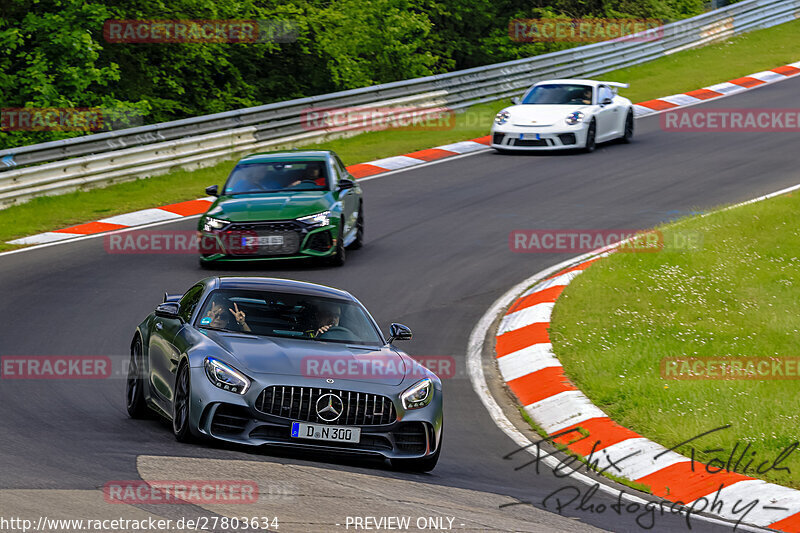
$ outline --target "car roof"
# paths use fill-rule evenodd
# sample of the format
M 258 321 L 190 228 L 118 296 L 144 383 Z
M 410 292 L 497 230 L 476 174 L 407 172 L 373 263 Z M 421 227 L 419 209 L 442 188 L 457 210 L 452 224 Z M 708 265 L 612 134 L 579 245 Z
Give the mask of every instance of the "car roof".
M 278 161 L 295 161 L 299 160 L 308 161 L 326 161 L 334 153 L 326 150 L 292 150 L 290 151 L 282 151 L 258 153 L 246 156 L 240 160 L 237 164 L 244 163 L 260 163 Z
M 605 84 L 613 83 L 614 82 L 585 79 L 554 79 L 550 80 L 543 80 L 538 82 L 534 85 L 551 84 L 569 84 L 586 85 L 594 87 Z
M 245 276 L 221 276 L 214 278 L 217 282 L 216 289 L 244 289 L 281 292 L 314 296 L 343 299 L 351 301 L 355 300 L 351 294 L 345 291 L 322 285 L 300 281 L 276 278 Z

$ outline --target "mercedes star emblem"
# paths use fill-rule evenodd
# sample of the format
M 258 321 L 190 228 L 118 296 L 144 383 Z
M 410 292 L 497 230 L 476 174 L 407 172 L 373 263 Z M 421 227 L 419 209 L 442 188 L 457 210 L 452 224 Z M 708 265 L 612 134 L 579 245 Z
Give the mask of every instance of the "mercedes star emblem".
M 327 393 L 319 397 L 316 403 L 316 408 L 319 418 L 326 422 L 332 422 L 338 419 L 341 415 L 343 411 L 343 402 L 341 398 L 335 394 L 331 393 Z

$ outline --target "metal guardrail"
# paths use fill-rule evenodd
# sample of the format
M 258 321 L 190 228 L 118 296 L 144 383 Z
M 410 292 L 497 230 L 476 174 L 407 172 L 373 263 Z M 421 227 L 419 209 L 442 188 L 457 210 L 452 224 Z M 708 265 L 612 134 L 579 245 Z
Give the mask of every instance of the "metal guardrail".
M 355 106 L 386 107 L 413 107 L 420 110 L 442 108 L 459 109 L 516 95 L 537 81 L 548 78 L 591 76 L 649 61 L 668 54 L 703 45 L 754 29 L 769 27 L 800 18 L 800 0 L 747 0 L 702 15 L 663 26 L 658 38 L 651 41 L 617 40 L 587 45 L 544 55 L 449 73 L 276 103 L 222 113 L 15 148 L 0 151 L 0 200 L 0 209 L 45 194 L 54 194 L 164 173 L 177 168 L 196 169 L 255 150 L 272 149 L 351 134 L 337 129 L 309 129 L 302 119 L 308 111 Z

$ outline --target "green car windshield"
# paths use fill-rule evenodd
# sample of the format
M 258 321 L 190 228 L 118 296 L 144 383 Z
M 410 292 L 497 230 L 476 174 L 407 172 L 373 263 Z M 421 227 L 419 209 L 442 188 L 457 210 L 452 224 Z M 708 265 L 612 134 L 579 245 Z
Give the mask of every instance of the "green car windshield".
M 225 195 L 275 192 L 312 191 L 321 191 L 328 190 L 328 178 L 326 165 L 324 161 L 283 161 L 277 162 L 240 163 L 232 171 L 226 183 L 223 191 Z
M 342 343 L 380 346 L 384 344 L 382 337 L 362 307 L 351 301 L 324 297 L 253 290 L 231 289 L 214 290 L 206 301 L 197 319 L 197 327 L 257 335 Z

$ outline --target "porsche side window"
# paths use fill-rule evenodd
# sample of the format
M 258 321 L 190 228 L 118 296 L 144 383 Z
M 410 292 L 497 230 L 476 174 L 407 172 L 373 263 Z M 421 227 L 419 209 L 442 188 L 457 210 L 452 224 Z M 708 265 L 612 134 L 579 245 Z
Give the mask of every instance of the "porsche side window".
M 188 290 L 181 299 L 180 302 L 180 315 L 185 322 L 189 322 L 190 318 L 199 302 L 203 292 L 204 286 L 202 285 L 197 285 Z

